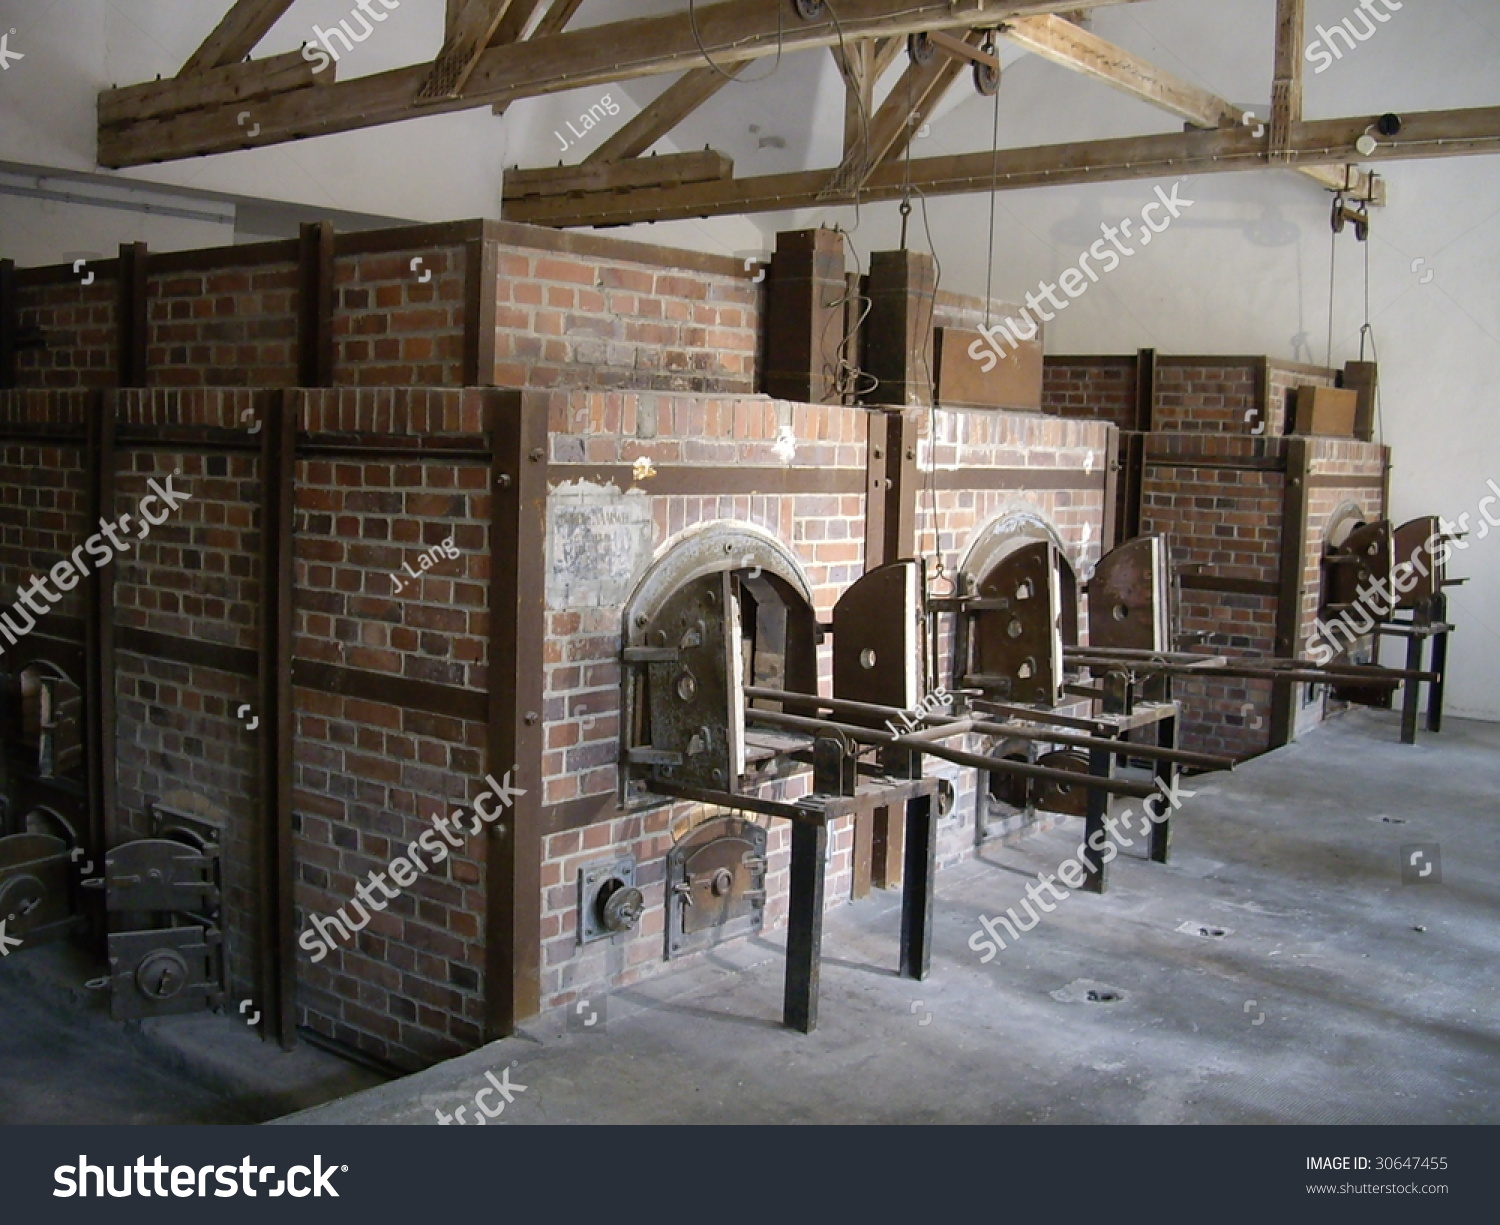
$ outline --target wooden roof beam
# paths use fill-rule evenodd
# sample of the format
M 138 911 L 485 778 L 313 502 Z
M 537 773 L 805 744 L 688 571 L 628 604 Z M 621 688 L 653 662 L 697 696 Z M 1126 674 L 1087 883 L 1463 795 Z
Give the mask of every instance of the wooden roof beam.
M 458 97 L 505 15 L 512 6 L 512 0 L 459 0 L 448 5 L 444 44 L 427 77 L 416 91 L 414 102 L 429 103 Z
M 644 187 L 656 187 L 733 180 L 733 162 L 715 151 L 691 152 L 539 169 L 506 171 L 503 188 L 504 200 L 553 201 L 572 194 L 594 192 L 616 192 Z
M 524 43 L 488 48 L 481 56 L 460 96 L 417 106 L 414 97 L 431 73 L 431 65 L 416 65 L 341 82 L 317 92 L 314 105 L 302 90 L 270 97 L 257 107 L 258 134 L 249 137 L 231 106 L 203 106 L 171 116 L 99 129 L 99 163 L 114 168 L 269 145 L 306 137 L 372 127 L 419 115 L 447 112 L 702 66 L 702 45 L 720 61 L 751 59 L 833 45 L 841 40 L 904 35 L 925 30 L 981 25 L 1068 8 L 1066 0 L 840 0 L 836 22 L 830 8 L 821 16 L 804 22 L 765 0 L 726 0 L 697 9 L 696 31 L 687 11 L 532 37 Z M 1096 0 L 1096 6 L 1141 2 L 1137 0 Z
M 830 50 L 845 84 L 845 96 L 843 142 L 843 156 L 847 159 L 859 149 L 875 113 L 874 94 L 876 81 L 875 70 L 875 40 L 865 39 L 845 46 L 835 45 Z
M 692 68 L 639 112 L 614 135 L 586 158 L 585 163 L 609 162 L 639 156 L 665 136 L 689 115 L 726 86 L 750 61 L 720 65 L 722 71 L 712 67 Z
M 1303 74 L 1302 70 L 1305 26 L 1305 0 L 1277 0 L 1277 30 L 1270 130 L 1270 148 L 1272 161 L 1285 161 L 1290 148 L 1292 126 L 1303 118 Z
M 1243 113 L 1226 100 L 1158 68 L 1130 52 L 1099 37 L 1056 14 L 1009 20 L 1001 30 L 1006 38 L 1036 55 L 1092 78 L 1175 115 L 1196 128 L 1211 129 L 1243 123 Z M 1302 0 L 1278 0 L 1277 96 L 1270 125 L 1273 161 L 1278 139 L 1284 144 L 1290 124 L 1301 119 Z M 1295 168 L 1327 189 L 1338 190 L 1349 184 L 1354 194 L 1371 195 L 1371 176 L 1353 166 L 1307 167 Z M 1283 125 L 1278 138 L 1277 115 Z
M 266 34 L 296 0 L 236 0 L 215 28 L 177 73 L 180 79 L 240 62 L 252 52 Z
M 1208 129 L 1241 124 L 1242 112 L 1213 94 L 1156 67 L 1137 56 L 1054 14 L 1008 20 L 1000 30 L 1004 37 L 1036 55 L 1094 79 L 1180 117 L 1194 127 Z
M 870 118 L 868 145 L 862 143 L 846 151 L 843 159 L 825 186 L 824 197 L 844 195 L 856 191 L 880 163 L 902 157 L 917 129 L 967 67 L 967 61 L 945 54 L 934 54 L 925 64 L 911 63 L 876 113 Z M 983 36 L 977 31 L 965 31 L 965 45 L 977 45 Z
M 1265 136 L 1257 138 L 1249 127 L 1235 127 L 999 151 L 998 159 L 989 151 L 915 160 L 910 165 L 911 184 L 929 197 L 1080 183 L 1117 181 L 1263 169 L 1269 166 Z M 684 188 L 576 198 L 533 209 L 520 202 L 504 210 L 505 219 L 557 226 L 622 225 L 655 220 L 800 209 L 824 203 L 829 171 L 818 170 L 696 185 Z M 1404 114 L 1401 134 L 1383 140 L 1369 161 L 1388 161 L 1500 153 L 1500 107 Z M 1353 158 L 1356 143 L 1376 117 L 1364 116 L 1299 123 L 1293 126 L 1290 153 L 1291 165 L 1327 165 Z M 908 169 L 898 161 L 877 167 L 859 194 L 864 202 L 901 199 Z M 843 198 L 853 203 L 853 191 Z

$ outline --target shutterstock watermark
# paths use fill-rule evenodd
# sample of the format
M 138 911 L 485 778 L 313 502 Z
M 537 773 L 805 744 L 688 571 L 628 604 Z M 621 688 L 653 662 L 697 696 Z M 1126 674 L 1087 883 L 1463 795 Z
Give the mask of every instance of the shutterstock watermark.
M 1389 582 L 1383 577 L 1376 577 L 1357 591 L 1355 602 L 1329 623 L 1320 618 L 1315 620 L 1313 633 L 1308 643 L 1308 651 L 1314 663 L 1321 667 L 1332 661 L 1340 651 L 1352 646 L 1360 638 L 1372 632 L 1377 623 L 1390 616 L 1399 603 L 1399 598 L 1414 589 L 1420 580 L 1428 578 L 1432 571 L 1427 559 L 1434 558 L 1448 543 L 1441 534 L 1435 533 L 1413 552 L 1409 560 L 1395 563 Z
M 1063 272 L 1056 283 L 1042 282 L 1038 292 L 1028 293 L 1021 315 L 1028 330 L 1023 330 L 1021 323 L 1011 317 L 990 327 L 980 327 L 984 339 L 974 341 L 968 351 L 970 357 L 981 362 L 981 373 L 988 373 L 1008 355 L 1005 343 L 1013 350 L 1038 336 L 1038 322 L 1050 322 L 1101 278 L 1119 267 L 1123 259 L 1135 255 L 1138 249 L 1120 241 L 1136 236 L 1132 219 L 1126 217 L 1116 225 L 1100 224 L 1103 237 L 1082 254 L 1076 264 Z M 1138 243 L 1142 249 L 1196 202 L 1179 198 L 1180 181 L 1172 185 L 1170 196 L 1160 185 L 1155 188 L 1156 197 L 1141 210 Z M 1041 304 L 1043 299 L 1057 309 L 1049 313 Z M 1065 297 L 1062 301 L 1057 298 L 1056 292 L 1060 287 Z M 1094 261 L 1103 266 L 1096 270 Z
M 352 52 L 354 44 L 362 43 L 374 33 L 374 25 L 386 20 L 389 12 L 398 8 L 401 0 L 357 0 L 349 19 L 341 20 L 338 25 L 326 31 L 315 25 L 312 32 L 312 39 L 303 45 L 301 52 L 303 58 L 314 67 L 314 72 L 320 72 L 340 60 L 340 54 L 334 47 L 334 39 L 342 44 L 344 53 Z M 349 23 L 356 18 L 363 27 L 363 33 L 357 35 Z M 385 11 L 378 11 L 373 6 L 378 2 Z
M 1326 665 L 1342 650 L 1373 630 L 1377 621 L 1389 616 L 1403 595 L 1407 594 L 1435 570 L 1446 566 L 1455 551 L 1466 551 L 1471 545 L 1465 538 L 1470 528 L 1471 512 L 1464 511 L 1455 523 L 1439 516 L 1439 528 L 1405 560 L 1394 564 L 1389 584 L 1380 577 L 1358 590 L 1353 607 L 1345 610 L 1330 623 L 1317 618 L 1308 646 L 1309 655 L 1318 666 Z M 1493 529 L 1500 528 L 1500 516 L 1490 509 L 1500 504 L 1500 485 L 1492 478 L 1486 481 L 1490 494 L 1480 500 L 1472 517 L 1477 520 L 1476 540 L 1485 540 Z
M 1345 51 L 1338 48 L 1341 39 L 1348 51 L 1353 51 L 1358 44 L 1370 40 L 1381 26 L 1389 22 L 1393 13 L 1402 9 L 1405 5 L 1397 0 L 1360 0 L 1352 15 L 1327 30 L 1321 24 L 1316 27 L 1317 37 L 1305 47 L 1305 60 L 1316 65 L 1315 74 L 1320 74 L 1344 57 Z M 1355 23 L 1357 17 L 1365 33 L 1360 33 Z
M 503 1069 L 499 1080 L 491 1070 L 484 1073 L 488 1086 L 476 1092 L 473 1100 L 478 1124 L 482 1125 L 502 1114 L 506 1106 L 513 1103 L 515 1094 L 525 1092 L 528 1086 L 510 1083 L 509 1076 L 513 1066 Z M 449 1125 L 456 1122 L 460 1125 L 468 1125 L 465 1116 L 469 1107 L 465 1105 L 456 1107 L 452 1115 L 445 1114 L 440 1108 L 435 1108 L 434 1113 L 439 1125 Z M 496 1093 L 503 1099 L 492 1111 L 484 1099 L 487 1095 L 492 1098 Z
M 326 1196 L 340 1198 L 331 1176 L 348 1170 L 348 1165 L 325 1163 L 321 1155 L 315 1155 L 311 1166 L 294 1164 L 281 1179 L 275 1165 L 257 1166 L 248 1155 L 238 1165 L 168 1166 L 159 1155 L 150 1163 L 141 1155 L 133 1163 L 96 1165 L 81 1154 L 76 1164 L 56 1166 L 54 1198 L 89 1197 L 91 1184 L 94 1198 L 169 1197 L 223 1198 L 289 1195 L 294 1198 Z M 216 1190 L 209 1191 L 211 1177 Z M 118 1171 L 120 1187 L 115 1186 Z
M 464 810 L 456 809 L 447 817 L 435 817 L 433 826 L 407 846 L 405 855 L 394 857 L 383 871 L 370 871 L 366 882 L 357 886 L 355 891 L 360 901 L 352 900 L 332 916 L 314 915 L 309 926 L 300 934 L 298 943 L 311 954 L 314 964 L 320 961 L 341 941 L 349 940 L 370 922 L 371 910 L 382 911 L 421 875 L 429 870 L 429 866 L 417 852 L 419 846 L 430 856 L 432 866 L 442 863 L 453 849 L 462 848 L 464 836 L 458 825 Z M 498 819 L 517 797 L 526 795 L 528 791 L 510 786 L 511 772 L 507 772 L 502 782 L 486 775 L 490 788 L 473 802 L 474 814 L 467 836 L 477 835 L 486 825 Z M 357 923 L 345 911 L 349 908 L 356 909 L 361 917 Z M 385 882 L 388 875 L 398 888 L 393 891 Z M 373 895 L 377 887 L 385 900 Z
M 1134 847 L 1134 839 L 1122 836 L 1120 828 L 1130 833 L 1137 816 L 1133 809 L 1126 809 L 1121 815 L 1106 817 L 1103 829 L 1098 830 L 1053 872 L 1039 873 L 1037 882 L 1027 883 L 1027 898 L 1021 905 L 1032 921 L 1028 924 L 1023 922 L 1013 907 L 993 919 L 980 914 L 980 928 L 971 935 L 967 946 L 977 953 L 984 952 L 979 961 L 985 965 L 1009 945 L 997 929 L 1003 925 L 1012 943 L 1037 926 L 1042 916 L 1056 910 L 1056 903 L 1044 900 L 1039 894 L 1044 890 L 1059 903 L 1084 886 L 1091 863 L 1087 851 L 1099 856 L 1101 865 L 1108 865 L 1120 853 L 1120 846 Z M 1148 798 L 1142 806 L 1151 824 L 1160 824 L 1197 793 L 1159 779 L 1155 782 L 1162 795 Z M 1055 882 L 1060 879 L 1065 887 L 1061 889 Z
M 116 556 L 129 552 L 132 543 L 121 539 L 121 533 L 129 533 L 132 521 L 138 522 L 139 529 L 134 535 L 134 540 L 145 540 L 154 526 L 161 526 L 192 494 L 174 489 L 171 476 L 167 476 L 165 488 L 153 479 L 147 481 L 152 491 L 138 502 L 136 515 L 124 514 L 111 523 L 99 519 L 100 530 L 51 568 L 47 575 L 60 591 L 51 591 L 44 577 L 33 575 L 27 587 L 17 589 L 18 598 L 9 612 L 0 613 L 0 634 L 13 646 L 36 627 L 37 623 L 62 599 L 61 593 L 71 592 L 90 571 L 110 564 Z M 164 508 L 159 517 L 147 509 L 153 503 Z M 86 566 L 83 559 L 85 552 L 94 565 Z

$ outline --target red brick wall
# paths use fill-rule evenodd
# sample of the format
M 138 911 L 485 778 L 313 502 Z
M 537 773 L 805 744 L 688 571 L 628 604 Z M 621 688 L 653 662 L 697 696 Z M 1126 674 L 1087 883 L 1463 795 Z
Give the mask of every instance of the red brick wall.
M 1143 487 L 1142 532 L 1170 535 L 1174 562 L 1180 574 L 1253 581 L 1274 586 L 1279 582 L 1285 479 L 1283 472 L 1226 466 L 1282 456 L 1286 445 L 1282 440 L 1196 433 L 1149 436 Z M 1184 743 L 1196 748 L 1239 756 L 1263 752 L 1269 743 L 1270 686 L 1262 681 L 1183 680 L 1173 685 L 1185 708 Z M 1183 633 L 1206 632 L 1214 636 L 1204 644 L 1209 651 L 1234 657 L 1275 655 L 1276 596 L 1186 589 L 1182 590 L 1181 619 Z M 1170 454 L 1176 463 L 1150 463 L 1150 454 Z M 1197 459 L 1202 466 L 1182 466 Z
M 147 383 L 154 387 L 185 388 L 293 386 L 297 382 L 297 327 L 298 269 L 293 261 L 273 264 L 175 272 L 147 276 Z
M 28 348 L 17 352 L 17 386 L 21 388 L 67 389 L 109 387 L 116 382 L 118 359 L 116 335 L 117 285 L 113 271 L 115 260 L 93 269 L 84 268 L 79 275 L 60 267 L 53 278 L 39 283 L 35 277 L 19 276 L 16 296 L 20 328 L 41 328 L 46 338 L 45 348 Z M 94 281 L 84 286 L 81 279 L 93 271 Z
M 1108 358 L 1049 357 L 1044 362 L 1042 410 L 1048 414 L 1072 418 L 1111 421 L 1122 429 L 1136 429 L 1136 405 L 1137 363 L 1134 357 Z
M 423 460 L 414 454 L 409 461 L 304 457 L 297 469 L 295 658 L 483 693 L 487 683 L 489 474 L 486 461 Z M 305 930 L 313 914 L 330 915 L 347 906 L 371 871 L 381 871 L 440 816 L 464 806 L 484 788 L 484 723 L 386 702 L 337 695 L 297 686 L 295 787 L 298 930 Z M 406 888 L 355 937 L 315 963 L 298 951 L 302 1022 L 400 1067 L 416 1067 L 478 1045 L 483 1008 L 484 847 L 477 836 Z M 442 391 L 397 398 L 387 392 L 343 391 L 309 395 L 303 426 L 314 435 L 365 432 L 456 441 L 482 439 L 481 405 L 473 395 Z M 451 536 L 460 555 L 422 571 L 419 557 Z
M 1351 504 L 1363 511 L 1367 522 L 1385 518 L 1389 510 L 1385 502 L 1385 469 L 1389 459 L 1389 449 L 1373 443 L 1330 437 L 1315 437 L 1310 440 L 1309 514 L 1304 553 L 1304 569 L 1296 639 L 1299 650 L 1305 654 L 1322 598 L 1322 560 L 1328 535 L 1342 507 Z
M 49 446 L 8 440 L 0 444 L 0 592 L 6 593 L 0 607 L 8 608 L 14 600 L 16 587 L 28 584 L 32 575 L 43 575 L 86 537 L 87 477 L 83 447 L 73 442 Z M 40 425 L 84 427 L 89 409 L 88 398 L 80 394 L 62 399 L 49 395 L 22 392 L 9 395 L 0 409 L 0 425 Z M 64 617 L 80 618 L 85 615 L 83 586 L 62 594 L 62 600 L 53 610 Z M 64 637 L 55 625 L 41 632 Z M 74 678 L 81 688 L 83 677 Z M 0 638 L 0 647 L 9 646 Z
M 1261 424 L 1264 362 L 1260 359 L 1158 358 L 1156 374 L 1156 395 L 1152 421 L 1156 431 L 1250 434 Z M 1274 436 L 1282 432 L 1275 422 L 1267 422 L 1261 433 Z
M 547 388 L 611 387 L 684 391 L 753 392 L 756 386 L 761 287 L 740 277 L 679 268 L 665 269 L 642 261 L 533 250 L 507 245 L 498 250 L 495 385 Z
M 256 846 L 260 810 L 255 776 L 256 738 L 236 712 L 257 700 L 254 677 L 149 657 L 121 647 L 116 653 L 117 761 L 118 812 L 110 844 L 150 835 L 146 808 L 153 799 L 213 817 L 224 827 L 221 868 L 224 890 L 221 926 L 225 933 L 229 987 L 238 999 L 255 991 L 259 933 L 256 912 L 260 868 Z M 222 454 L 122 446 L 117 453 L 114 515 L 134 513 L 152 478 L 192 494 L 172 516 L 143 539 L 132 540 L 136 525 L 121 535 L 132 547 L 116 561 L 114 619 L 118 627 L 253 650 L 258 640 L 261 599 L 258 564 L 261 542 L 254 509 L 260 497 L 258 458 L 247 453 Z M 120 425 L 211 425 L 235 428 L 251 401 L 249 393 L 209 391 L 162 397 L 126 394 L 119 408 Z
M 594 236 L 564 235 L 539 227 L 474 222 L 342 236 L 335 243 L 332 327 L 336 386 L 463 386 L 470 314 L 476 303 L 494 313 L 494 365 L 479 372 L 480 382 L 531 388 L 617 387 L 749 393 L 757 388 L 762 288 L 734 261 Z M 154 387 L 277 387 L 297 384 L 299 315 L 302 303 L 298 243 L 281 242 L 147 257 L 147 384 Z M 67 267 L 22 271 L 18 276 L 19 323 L 44 330 L 48 348 L 21 351 L 17 379 L 22 387 L 113 387 L 118 363 L 116 261 L 101 261 L 88 287 Z M 492 248 L 494 284 L 470 285 L 484 265 L 470 253 L 476 242 Z M 473 352 L 487 353 L 475 338 Z
M 369 387 L 463 386 L 467 269 L 462 245 L 432 247 L 416 244 L 407 249 L 343 256 L 335 259 L 334 374 L 336 384 Z

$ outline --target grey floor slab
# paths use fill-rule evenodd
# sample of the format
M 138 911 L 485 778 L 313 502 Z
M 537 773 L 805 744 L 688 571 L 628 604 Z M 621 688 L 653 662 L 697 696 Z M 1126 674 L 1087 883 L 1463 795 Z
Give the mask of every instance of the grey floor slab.
M 985 965 L 969 943 L 981 920 L 1021 904 L 1027 884 L 1074 852 L 1082 823 L 1073 821 L 940 874 L 932 976 L 920 984 L 895 976 L 899 897 L 885 894 L 839 909 L 827 919 L 819 1030 L 807 1037 L 779 1027 L 783 961 L 777 938 L 745 942 L 575 1013 L 543 1016 L 518 1035 L 432 1069 L 288 1118 L 284 1123 L 432 1124 L 464 1107 L 470 1123 L 487 1075 L 521 1089 L 494 1122 L 1019 1123 L 1452 1123 L 1500 1120 L 1500 725 L 1451 720 L 1444 734 L 1402 747 L 1394 715 L 1360 711 L 1234 773 L 1198 780 L 1177 821 L 1173 861 L 1164 867 L 1122 854 L 1106 897 L 1074 893 Z M 1401 864 L 1415 844 L 1438 869 L 1404 884 Z

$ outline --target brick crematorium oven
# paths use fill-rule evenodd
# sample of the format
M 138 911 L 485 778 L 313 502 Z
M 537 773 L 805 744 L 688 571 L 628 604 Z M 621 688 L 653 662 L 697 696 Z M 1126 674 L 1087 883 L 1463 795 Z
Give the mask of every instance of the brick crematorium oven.
M 1112 357 L 1049 356 L 1045 361 L 1043 410 L 1066 417 L 1108 420 L 1119 426 L 1119 515 L 1124 537 L 1157 533 L 1171 540 L 1183 636 L 1233 656 L 1304 658 L 1327 604 L 1325 558 L 1355 525 L 1381 522 L 1387 514 L 1390 450 L 1374 441 L 1375 367 L 1354 361 L 1340 371 L 1258 357 L 1170 357 L 1147 350 L 1135 355 Z M 1264 679 L 1185 679 L 1176 689 L 1186 708 L 1187 743 L 1242 758 L 1288 742 L 1341 706 L 1338 688 L 1316 683 L 1274 686 Z M 1363 641 L 1355 657 L 1368 662 L 1371 648 Z
M 1111 774 L 1088 794 L 1149 795 L 1151 771 L 1217 759 L 1180 748 L 1171 700 L 1038 732 L 1028 712 L 1092 708 L 1071 651 L 1102 638 L 1086 587 L 1115 545 L 1168 533 L 1179 553 L 1183 629 L 1228 635 L 1223 647 L 1288 657 L 1315 612 L 1323 536 L 1351 502 L 1362 517 L 1384 512 L 1385 451 L 1362 441 L 1283 437 L 1274 407 L 1261 438 L 1227 396 L 1211 429 L 1199 385 L 1244 380 L 1247 406 L 1281 375 L 1248 362 L 1049 365 L 1045 415 L 1039 338 L 984 386 L 965 350 L 991 316 L 1014 309 L 939 292 L 929 257 L 889 251 L 851 275 L 839 233 L 782 234 L 765 279 L 733 260 L 510 224 L 477 223 L 340 235 L 318 224 L 290 242 L 159 255 L 135 245 L 89 269 L 0 267 L 0 582 L 8 594 L 47 574 L 56 580 L 0 628 L 5 735 L 0 895 L 34 945 L 65 939 L 91 954 L 119 1019 L 255 1002 L 267 1032 L 289 1046 L 299 1031 L 405 1069 L 475 1048 L 542 1010 L 620 988 L 724 941 L 788 929 L 787 1020 L 813 1025 L 822 909 L 881 887 L 903 889 L 902 972 L 924 972 L 933 871 L 1052 813 L 1099 821 L 1104 809 L 1070 785 L 1112 735 L 1146 726 L 1146 780 Z M 1189 682 L 1182 740 L 1237 755 L 1265 744 L 1236 703 L 1285 719 L 1257 689 Z M 1109 605 L 1147 625 L 1130 644 L 1172 648 L 1166 589 Z M 1105 375 L 1123 407 L 1098 412 Z M 1144 423 L 1135 388 L 1149 387 L 1155 414 Z

